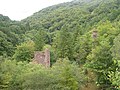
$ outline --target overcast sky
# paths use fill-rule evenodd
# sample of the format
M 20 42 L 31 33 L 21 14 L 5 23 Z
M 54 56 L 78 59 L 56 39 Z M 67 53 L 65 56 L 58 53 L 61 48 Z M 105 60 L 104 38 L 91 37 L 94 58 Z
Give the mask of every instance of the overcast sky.
M 0 0 L 0 14 L 2 14 L 6 16 L 9 16 L 10 19 L 15 20 L 20 20 L 25 18 L 42 9 L 49 6 L 65 2 L 71 1 L 73 0 Z

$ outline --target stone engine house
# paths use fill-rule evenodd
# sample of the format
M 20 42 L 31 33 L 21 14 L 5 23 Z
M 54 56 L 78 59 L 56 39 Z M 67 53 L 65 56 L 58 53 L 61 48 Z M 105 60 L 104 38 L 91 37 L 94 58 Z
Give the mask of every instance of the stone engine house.
M 36 51 L 34 52 L 34 56 L 33 63 L 40 64 L 41 64 L 46 67 L 50 67 L 50 53 L 49 49 L 46 49 L 46 50 L 42 52 L 40 51 Z

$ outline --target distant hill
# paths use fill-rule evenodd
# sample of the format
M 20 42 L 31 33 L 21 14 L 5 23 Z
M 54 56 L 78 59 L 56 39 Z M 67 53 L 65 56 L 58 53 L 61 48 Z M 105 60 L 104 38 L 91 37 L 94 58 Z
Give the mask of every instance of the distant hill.
M 74 1 L 51 6 L 43 9 L 38 12 L 35 13 L 31 16 L 19 22 L 10 20 L 9 17 L 1 15 L 0 16 L 0 43 L 1 41 L 0 50 L 0 55 L 3 55 L 4 52 L 3 51 L 7 52 L 5 53 L 12 55 L 8 52 L 13 52 L 15 48 L 14 47 L 22 42 L 24 42 L 25 40 L 32 39 L 32 41 L 36 32 L 37 34 L 37 31 L 43 30 L 47 32 L 48 36 L 47 35 L 48 43 L 48 45 L 50 40 L 51 42 L 53 38 L 56 33 L 56 31 L 58 31 L 62 30 L 62 27 L 65 26 L 68 31 L 72 32 L 78 29 L 79 30 L 81 35 L 83 35 L 87 32 L 94 28 L 98 23 L 107 21 L 107 20 L 111 22 L 111 23 L 120 21 L 120 0 L 74 0 Z
M 35 13 L 31 16 L 21 21 L 24 22 L 29 22 L 31 29 L 35 29 L 39 30 L 41 27 L 50 31 L 51 32 L 55 31 L 56 30 L 60 30 L 62 26 L 66 24 L 66 25 L 69 24 L 69 27 L 76 27 L 76 25 L 80 25 L 84 27 L 85 28 L 89 26 L 93 26 L 97 24 L 98 22 L 103 21 L 103 22 L 107 20 L 114 22 L 115 21 L 119 21 L 120 19 L 120 0 L 74 0 L 74 1 L 66 3 L 64 3 L 52 6 L 44 9 L 40 11 Z M 87 28 L 86 31 L 88 31 Z
M 22 36 L 26 31 L 26 27 L 24 23 L 24 26 L 21 22 L 9 20 L 11 19 L 7 16 L 3 16 L 1 13 L 0 15 L 0 56 L 4 54 L 5 55 L 11 56 L 13 53 L 15 49 L 15 46 L 21 42 L 22 42 Z

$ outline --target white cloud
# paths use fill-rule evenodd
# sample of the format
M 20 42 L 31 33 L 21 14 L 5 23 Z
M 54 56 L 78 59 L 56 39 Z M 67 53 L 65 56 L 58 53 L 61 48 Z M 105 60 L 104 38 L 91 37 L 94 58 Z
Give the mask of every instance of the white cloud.
M 46 7 L 56 4 L 64 2 L 73 1 L 71 0 L 0 0 L 0 14 L 2 14 L 8 16 L 13 20 L 20 20 L 26 18 L 26 17 L 31 15 L 36 12 Z

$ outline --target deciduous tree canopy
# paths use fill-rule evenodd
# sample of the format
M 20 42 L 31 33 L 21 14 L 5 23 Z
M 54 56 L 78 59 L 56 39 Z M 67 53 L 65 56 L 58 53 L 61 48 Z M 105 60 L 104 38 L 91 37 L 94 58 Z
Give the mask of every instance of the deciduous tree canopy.
M 76 90 L 81 89 L 81 85 L 83 88 L 89 87 L 90 83 L 92 84 L 96 84 L 96 88 L 103 90 L 119 90 L 120 86 L 120 46 L 120 0 L 75 0 L 73 1 L 56 5 L 43 9 L 35 13 L 31 16 L 23 20 L 19 21 L 13 21 L 9 19 L 9 17 L 0 14 L 0 89 L 17 90 L 15 89 L 26 90 L 69 90 Z M 34 51 L 42 51 L 45 47 L 50 49 L 51 61 L 51 68 L 47 69 L 39 65 L 30 64 L 33 57 Z

